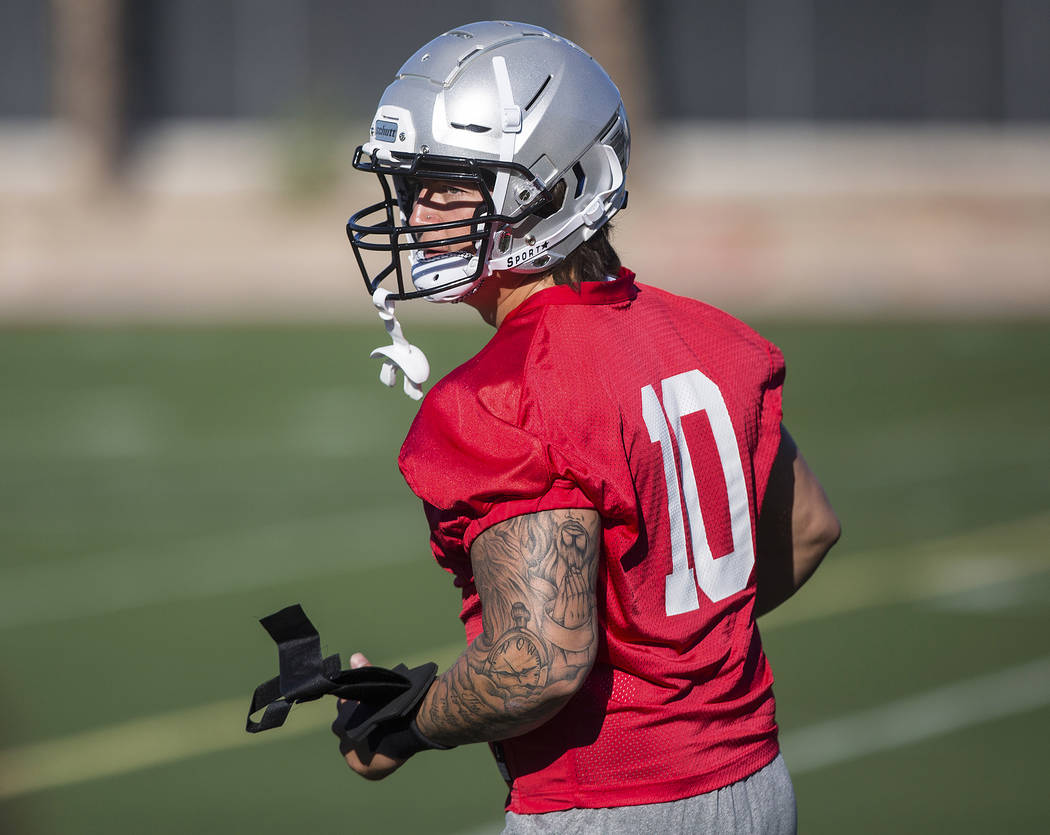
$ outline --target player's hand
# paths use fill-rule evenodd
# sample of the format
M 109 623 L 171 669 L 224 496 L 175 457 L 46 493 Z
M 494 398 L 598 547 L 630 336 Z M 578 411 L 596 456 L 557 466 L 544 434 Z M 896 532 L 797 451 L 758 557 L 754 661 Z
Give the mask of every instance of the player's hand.
M 365 745 L 347 752 L 344 757 L 349 767 L 364 778 L 371 780 L 381 780 L 399 768 L 405 762 L 376 752 L 369 751 Z M 350 667 L 354 669 L 369 666 L 370 662 L 362 653 L 353 653 L 350 658 Z M 344 704 L 347 700 L 339 698 L 339 705 Z

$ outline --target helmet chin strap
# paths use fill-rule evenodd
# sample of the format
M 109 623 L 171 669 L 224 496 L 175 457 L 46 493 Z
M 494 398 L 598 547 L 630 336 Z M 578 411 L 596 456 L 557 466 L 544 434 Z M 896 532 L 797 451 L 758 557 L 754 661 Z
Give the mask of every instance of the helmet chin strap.
M 371 352 L 370 357 L 380 357 L 383 361 L 379 376 L 382 383 L 389 387 L 394 387 L 396 380 L 396 371 L 402 371 L 404 393 L 414 401 L 422 398 L 422 385 L 429 377 L 429 363 L 422 350 L 405 340 L 400 324 L 394 315 L 394 300 L 387 298 L 392 294 L 384 288 L 377 288 L 373 294 L 373 303 L 391 338 L 393 344 L 377 348 Z

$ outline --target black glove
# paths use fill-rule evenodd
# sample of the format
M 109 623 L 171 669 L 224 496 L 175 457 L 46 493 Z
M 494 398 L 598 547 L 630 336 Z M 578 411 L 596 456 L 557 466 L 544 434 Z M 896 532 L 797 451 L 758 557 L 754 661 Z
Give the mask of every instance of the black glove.
M 428 663 L 411 670 L 400 664 L 392 672 L 402 675 L 410 682 L 409 688 L 391 700 L 379 706 L 364 700 L 349 700 L 340 704 L 337 717 L 330 728 L 340 740 L 340 751 L 344 756 L 350 751 L 362 747 L 403 761 L 421 750 L 434 749 L 447 750 L 449 746 L 437 744 L 425 737 L 418 729 L 414 720 L 419 707 L 435 678 L 436 664 Z
M 412 669 L 399 665 L 392 670 L 375 666 L 341 670 L 338 653 L 322 659 L 319 634 L 298 603 L 264 618 L 260 622 L 278 645 L 280 675 L 258 686 L 253 694 L 246 725 L 247 732 L 255 733 L 282 725 L 294 703 L 312 701 L 328 693 L 344 699 L 332 729 L 341 740 L 340 749 L 344 754 L 360 745 L 402 760 L 421 750 L 446 747 L 432 742 L 420 734 L 414 723 L 414 717 L 435 676 L 437 664 L 428 663 Z M 259 721 L 252 721 L 252 714 L 265 707 L 265 712 Z

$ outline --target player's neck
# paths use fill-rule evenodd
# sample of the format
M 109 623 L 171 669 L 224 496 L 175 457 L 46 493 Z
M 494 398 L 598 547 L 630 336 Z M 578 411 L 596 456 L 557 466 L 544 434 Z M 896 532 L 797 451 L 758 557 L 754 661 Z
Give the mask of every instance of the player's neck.
M 507 316 L 530 296 L 554 284 L 552 277 L 548 275 L 540 278 L 515 273 L 497 272 L 483 280 L 478 289 L 463 301 L 476 309 L 484 320 L 497 329 Z

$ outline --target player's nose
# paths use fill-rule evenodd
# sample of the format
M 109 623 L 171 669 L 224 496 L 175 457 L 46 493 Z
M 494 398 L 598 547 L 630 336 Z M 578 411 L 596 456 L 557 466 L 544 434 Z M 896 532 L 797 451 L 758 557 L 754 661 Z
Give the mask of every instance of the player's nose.
M 435 215 L 434 192 L 429 186 L 423 185 L 417 194 L 409 220 L 409 225 L 421 225 L 435 222 Z

